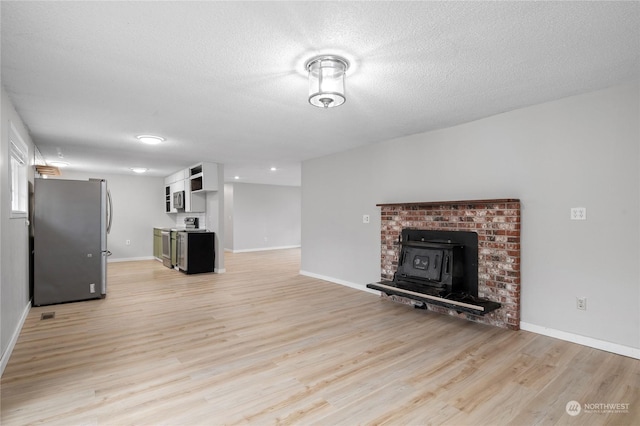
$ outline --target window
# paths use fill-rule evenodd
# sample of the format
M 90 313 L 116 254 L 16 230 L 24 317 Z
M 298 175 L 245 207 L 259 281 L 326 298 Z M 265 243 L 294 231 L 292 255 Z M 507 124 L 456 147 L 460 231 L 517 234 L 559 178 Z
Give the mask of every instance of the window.
M 12 123 L 10 126 L 9 138 L 11 189 L 11 218 L 27 217 L 28 201 L 28 181 L 27 171 L 28 148 L 19 135 Z

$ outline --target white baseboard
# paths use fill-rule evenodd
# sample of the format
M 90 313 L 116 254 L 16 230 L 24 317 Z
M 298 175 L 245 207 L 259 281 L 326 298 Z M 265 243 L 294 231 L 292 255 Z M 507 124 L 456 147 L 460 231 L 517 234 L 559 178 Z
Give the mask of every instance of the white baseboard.
M 523 330 L 555 338 L 566 341 L 621 355 L 636 359 L 640 359 L 640 349 L 592 338 L 558 330 L 524 322 L 520 322 L 520 328 Z
M 228 250 L 233 253 L 237 253 L 254 252 L 259 251 L 278 250 L 285 249 L 300 248 L 300 245 L 294 245 L 290 246 L 283 246 L 267 247 L 250 249 L 232 250 Z M 227 250 L 226 248 L 225 251 Z
M 31 307 L 31 302 L 30 300 L 25 308 L 17 326 L 12 336 L 8 346 L 1 359 L 0 360 L 0 377 L 1 377 L 8 362 L 14 348 L 27 317 Z
M 225 268 L 218 269 L 220 268 L 214 268 L 214 273 L 219 273 L 219 274 L 227 272 Z
M 145 257 L 141 257 L 121 258 L 110 258 L 108 259 L 108 263 L 126 262 L 133 261 L 154 260 L 159 260 L 153 256 L 143 256 Z
M 298 272 L 302 275 L 338 284 L 352 288 L 370 293 L 379 295 L 380 293 L 379 291 L 367 288 L 365 284 L 359 284 L 350 282 L 343 280 L 321 275 L 306 271 L 301 270 Z

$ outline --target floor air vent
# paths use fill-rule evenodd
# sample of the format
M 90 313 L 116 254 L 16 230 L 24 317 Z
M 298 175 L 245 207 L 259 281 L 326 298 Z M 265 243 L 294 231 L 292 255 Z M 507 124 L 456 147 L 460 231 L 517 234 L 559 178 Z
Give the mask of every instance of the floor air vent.
M 46 320 L 55 318 L 55 312 L 46 312 L 41 314 L 41 320 Z

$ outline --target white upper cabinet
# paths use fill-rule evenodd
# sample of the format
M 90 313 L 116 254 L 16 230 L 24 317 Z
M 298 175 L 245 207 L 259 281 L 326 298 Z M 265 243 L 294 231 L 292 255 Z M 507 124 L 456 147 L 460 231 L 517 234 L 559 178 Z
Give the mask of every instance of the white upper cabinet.
M 218 165 L 215 163 L 200 163 L 193 166 L 188 169 L 189 174 L 190 186 L 191 192 L 210 191 L 218 191 L 219 187 L 218 180 Z
M 218 165 L 215 163 L 199 163 L 191 167 L 176 172 L 170 175 L 165 178 L 165 213 L 190 212 L 205 212 L 205 191 L 218 191 Z M 185 191 L 185 208 L 180 210 L 176 209 L 173 204 L 173 194 L 179 191 Z
M 170 175 L 165 178 L 165 213 L 177 213 L 179 210 L 175 208 L 174 204 L 173 193 L 180 191 L 185 191 L 187 186 L 185 178 L 188 174 L 188 169 L 184 169 Z
M 205 202 L 206 198 L 204 192 L 196 193 L 192 193 L 189 191 L 185 191 L 185 212 L 189 213 L 190 212 L 205 212 Z
M 169 185 L 177 182 L 184 181 L 188 176 L 189 169 L 184 169 L 170 175 L 165 178 L 165 185 Z

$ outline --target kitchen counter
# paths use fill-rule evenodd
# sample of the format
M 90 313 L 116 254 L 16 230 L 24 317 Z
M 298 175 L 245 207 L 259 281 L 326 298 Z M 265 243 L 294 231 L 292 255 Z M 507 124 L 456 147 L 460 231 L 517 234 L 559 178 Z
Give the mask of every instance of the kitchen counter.
M 154 227 L 154 230 L 157 230 L 169 232 L 212 232 L 214 231 L 210 231 L 205 228 L 196 228 L 174 227 Z

